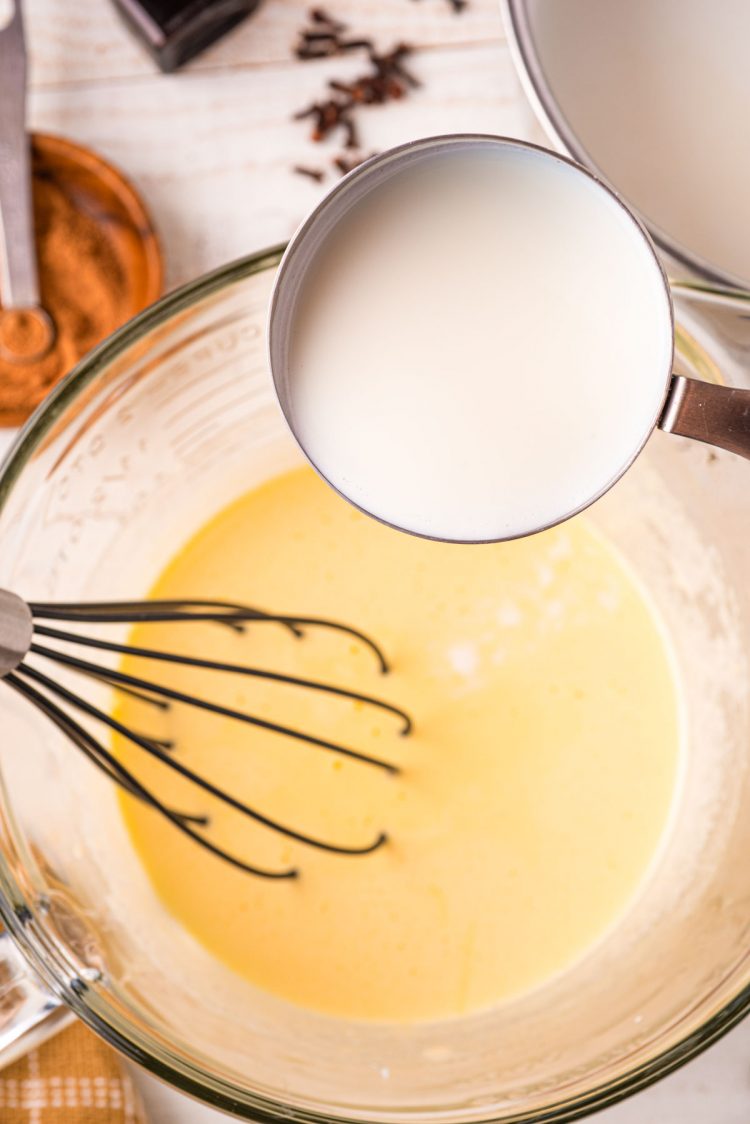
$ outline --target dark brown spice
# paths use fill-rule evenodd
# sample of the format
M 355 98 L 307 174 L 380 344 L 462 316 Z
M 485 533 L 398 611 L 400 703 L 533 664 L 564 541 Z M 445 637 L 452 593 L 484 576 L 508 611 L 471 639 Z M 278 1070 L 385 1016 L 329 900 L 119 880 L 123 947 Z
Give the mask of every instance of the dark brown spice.
M 376 151 L 365 155 L 358 154 L 350 157 L 343 155 L 335 157 L 332 162 L 335 168 L 339 171 L 341 175 L 345 175 L 359 166 L 367 160 L 377 155 Z
M 399 43 L 389 52 L 379 54 L 370 38 L 344 38 L 349 28 L 343 22 L 335 19 L 319 7 L 309 13 L 311 27 L 302 30 L 295 51 L 297 57 L 305 61 L 330 57 L 355 50 L 362 50 L 367 54 L 370 70 L 353 81 L 330 80 L 327 85 L 333 96 L 315 102 L 294 115 L 297 120 L 312 119 L 311 138 L 316 142 L 324 141 L 331 133 L 341 130 L 344 135 L 343 142 L 346 150 L 359 148 L 359 138 L 354 112 L 358 108 L 401 99 L 411 90 L 421 85 L 418 80 L 405 65 L 405 61 L 412 53 L 411 45 Z
M 420 82 L 405 63 L 414 50 L 409 44 L 399 43 L 389 52 L 379 54 L 372 39 L 364 37 L 349 37 L 349 26 L 319 6 L 309 11 L 310 26 L 301 30 L 295 48 L 296 57 L 304 61 L 322 59 L 359 51 L 366 54 L 371 69 L 355 80 L 330 79 L 327 83 L 331 96 L 314 102 L 294 115 L 297 120 L 312 119 L 311 139 L 321 142 L 337 131 L 342 132 L 345 151 L 333 159 L 332 164 L 343 176 L 376 153 L 365 156 L 356 151 L 360 144 L 355 114 L 359 109 L 402 99 L 412 90 L 420 87 Z M 293 170 L 320 183 L 327 177 L 322 169 L 297 166 Z M 448 0 L 454 11 L 459 13 L 468 6 L 468 0 Z
M 468 4 L 468 0 L 448 0 L 448 2 L 455 13 L 459 14 L 467 8 Z
M 123 180 L 91 153 L 59 138 L 36 137 L 32 146 L 34 222 L 42 306 L 55 329 L 51 344 L 37 359 L 19 363 L 18 357 L 34 354 L 39 340 L 40 321 L 35 312 L 0 308 L 0 426 L 20 425 L 53 386 L 92 347 L 157 296 L 162 280 L 156 238 L 143 209 Z
M 312 26 L 301 30 L 295 50 L 296 57 L 303 61 L 325 58 L 356 50 L 370 50 L 374 46 L 369 39 L 345 39 L 342 34 L 348 29 L 346 24 L 332 17 L 322 8 L 315 8 L 310 11 L 309 16 Z
M 320 7 L 313 7 L 310 12 L 310 18 L 313 23 L 322 24 L 329 28 L 340 31 L 345 30 L 345 24 L 331 17 L 329 13 Z
M 358 152 L 353 152 L 349 155 L 342 153 L 331 160 L 332 167 L 342 176 L 347 174 L 378 154 L 375 150 L 365 154 Z M 308 178 L 317 183 L 325 181 L 328 177 L 326 171 L 321 168 L 301 165 L 295 165 L 292 170 L 297 174 Z
M 325 173 L 320 169 L 313 168 L 300 165 L 295 165 L 293 170 L 296 174 L 307 177 L 319 183 L 323 181 L 325 177 Z
M 351 115 L 352 101 L 341 101 L 333 98 L 323 102 L 315 103 L 294 115 L 294 119 L 302 120 L 312 116 L 313 124 L 311 139 L 316 142 L 322 141 L 332 132 L 337 129 L 343 129 L 345 134 L 345 147 L 351 148 L 357 147 L 358 141 L 356 127 Z

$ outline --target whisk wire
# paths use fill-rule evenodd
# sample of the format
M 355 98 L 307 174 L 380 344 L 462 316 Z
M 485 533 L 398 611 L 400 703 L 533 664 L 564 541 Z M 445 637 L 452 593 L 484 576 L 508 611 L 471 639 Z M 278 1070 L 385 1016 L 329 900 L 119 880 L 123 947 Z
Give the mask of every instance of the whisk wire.
M 129 727 L 26 661 L 29 653 L 103 683 L 146 704 L 167 711 L 175 704 L 197 708 L 394 774 L 400 769 L 393 763 L 316 735 L 91 661 L 38 640 L 46 640 L 144 660 L 233 674 L 327 695 L 377 709 L 399 720 L 403 736 L 412 732 L 411 718 L 404 710 L 374 696 L 336 685 L 248 665 L 223 662 L 82 635 L 76 631 L 38 623 L 42 620 L 75 624 L 201 622 L 218 624 L 243 633 L 250 624 L 279 624 L 299 640 L 312 628 L 324 628 L 358 641 L 374 655 L 382 675 L 390 670 L 383 651 L 369 636 L 337 620 L 270 613 L 236 603 L 201 600 L 156 600 L 152 602 L 26 603 L 14 595 L 0 592 L 0 678 L 46 716 L 106 776 L 133 797 L 148 805 L 206 850 L 239 869 L 268 879 L 297 878 L 298 869 L 270 870 L 255 866 L 213 842 L 203 833 L 211 826 L 209 816 L 182 812 L 165 804 L 64 707 L 77 711 L 135 745 L 201 791 L 257 823 L 293 841 L 337 855 L 369 855 L 387 843 L 387 832 L 381 832 L 367 845 L 351 846 L 327 842 L 288 826 L 238 799 L 179 760 L 172 740 L 143 733 Z
M 151 683 L 138 677 L 110 669 L 107 674 L 114 686 L 121 684 L 138 689 L 146 689 L 164 698 L 224 717 L 243 722 L 264 730 L 282 735 L 392 773 L 399 772 L 397 765 L 339 744 L 272 721 L 176 690 L 161 684 Z M 55 661 L 73 669 L 87 674 L 96 673 L 102 670 L 98 665 L 32 642 L 30 651 Z
M 95 706 L 75 694 L 37 670 L 22 663 L 16 671 L 32 679 L 77 709 L 105 725 L 138 746 L 207 793 L 251 819 L 289 838 L 316 848 L 334 853 L 355 855 L 371 853 L 386 841 L 382 832 L 373 842 L 361 847 L 341 846 L 325 842 L 291 828 L 259 812 L 217 786 L 168 754 L 151 739 L 141 736 Z
M 317 627 L 339 632 L 356 640 L 372 651 L 385 675 L 390 669 L 383 651 L 368 635 L 341 622 L 319 617 L 299 617 L 275 614 L 229 602 L 211 601 L 154 600 L 147 602 L 74 602 L 55 604 L 32 601 L 29 606 L 35 619 L 50 619 L 91 623 L 122 623 L 207 622 L 227 625 L 241 632 L 247 623 L 274 623 L 282 625 L 301 638 L 305 627 Z
M 402 734 L 409 734 L 411 727 L 411 720 L 404 710 L 372 696 L 319 681 L 294 676 L 246 665 L 227 663 L 103 640 L 45 626 L 35 626 L 35 635 L 93 648 L 142 658 L 246 676 L 303 688 L 362 703 L 380 709 L 397 717 L 403 722 Z
M 136 699 L 143 704 L 163 712 L 170 711 L 170 704 L 167 700 L 156 697 L 150 694 L 145 690 L 140 690 L 117 683 L 113 680 L 109 669 L 101 668 L 95 672 L 93 668 L 86 673 L 92 678 L 102 682 L 122 694 Z
M 112 780 L 130 794 L 153 808 L 172 823 L 176 828 L 216 856 L 243 871 L 267 879 L 288 879 L 298 877 L 299 871 L 295 868 L 278 871 L 269 870 L 249 864 L 198 833 L 190 824 L 208 825 L 207 817 L 189 815 L 177 812 L 166 805 L 142 785 L 128 769 L 124 766 L 88 731 L 47 697 L 19 679 L 14 672 L 6 676 L 6 682 L 35 705 Z

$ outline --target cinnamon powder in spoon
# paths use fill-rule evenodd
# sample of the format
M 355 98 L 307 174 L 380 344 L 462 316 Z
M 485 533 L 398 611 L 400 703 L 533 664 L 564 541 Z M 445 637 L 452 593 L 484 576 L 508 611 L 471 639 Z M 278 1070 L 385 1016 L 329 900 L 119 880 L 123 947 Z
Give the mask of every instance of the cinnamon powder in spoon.
M 152 224 L 136 193 L 123 177 L 92 152 L 59 138 L 38 135 L 32 142 L 33 192 L 36 245 L 42 307 L 53 323 L 54 335 L 50 349 L 38 359 L 21 363 L 8 357 L 32 353 L 40 324 L 33 312 L 0 312 L 0 426 L 12 426 L 22 423 L 50 390 L 89 350 L 160 294 L 162 276 L 161 257 Z

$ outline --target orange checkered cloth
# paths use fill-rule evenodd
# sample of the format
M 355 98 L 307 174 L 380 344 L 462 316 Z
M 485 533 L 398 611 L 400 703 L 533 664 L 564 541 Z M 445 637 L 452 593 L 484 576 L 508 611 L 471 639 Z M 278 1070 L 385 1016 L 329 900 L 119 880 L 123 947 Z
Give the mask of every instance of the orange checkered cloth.
M 146 1124 L 142 1106 L 130 1078 L 114 1051 L 80 1023 L 75 1024 L 0 1072 L 0 1124 Z

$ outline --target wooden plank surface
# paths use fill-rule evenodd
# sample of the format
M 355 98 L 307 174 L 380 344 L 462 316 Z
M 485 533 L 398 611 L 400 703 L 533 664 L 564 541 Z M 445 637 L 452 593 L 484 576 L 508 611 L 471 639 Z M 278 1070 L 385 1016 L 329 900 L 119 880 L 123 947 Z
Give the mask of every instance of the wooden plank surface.
M 29 45 L 32 59 L 31 124 L 89 144 L 121 167 L 142 191 L 163 239 L 167 262 L 167 283 L 171 287 L 235 257 L 288 237 L 335 176 L 320 186 L 290 171 L 296 163 L 331 169 L 331 159 L 341 150 L 340 137 L 318 146 L 309 141 L 309 123 L 292 121 L 293 113 L 324 93 L 329 77 L 353 77 L 364 68 L 362 59 L 347 57 L 303 64 L 291 58 L 291 45 L 308 9 L 300 0 L 264 0 L 259 13 L 177 75 L 161 75 L 117 17 L 108 0 L 27 0 Z M 470 130 L 526 135 L 529 114 L 520 97 L 495 0 L 474 0 L 465 14 L 454 16 L 446 0 L 332 0 L 329 9 L 387 49 L 404 38 L 418 45 L 412 67 L 424 86 L 407 99 L 360 112 L 363 151 L 368 152 L 431 133 Z
M 32 49 L 32 86 L 62 86 L 149 76 L 155 67 L 137 42 L 125 30 L 110 0 L 26 0 L 27 21 Z M 349 21 L 354 31 L 362 31 L 384 42 L 403 38 L 427 46 L 462 45 L 491 41 L 501 35 L 498 0 L 472 0 L 464 12 L 456 16 L 447 0 L 332 0 L 322 5 L 333 14 Z M 188 65 L 185 74 L 285 63 L 309 5 L 303 0 L 262 0 L 256 14 Z
M 60 132 L 93 146 L 120 165 L 140 187 L 160 228 L 166 250 L 169 285 L 177 284 L 225 261 L 288 236 L 325 188 L 291 174 L 293 163 L 324 164 L 337 149 L 335 143 L 320 149 L 307 141 L 305 125 L 290 121 L 292 112 L 319 94 L 329 76 L 356 73 L 357 64 L 344 59 L 300 65 L 291 59 L 291 48 L 308 6 L 303 0 L 262 0 L 260 12 L 177 75 L 164 77 L 122 25 L 109 0 L 25 0 L 31 59 L 30 119 L 35 127 Z M 325 0 L 332 13 L 350 21 L 353 30 L 372 35 L 383 49 L 405 38 L 419 46 L 414 66 L 425 87 L 407 101 L 362 114 L 363 147 L 368 151 L 422 135 L 450 130 L 487 130 L 540 138 L 518 88 L 503 35 L 497 0 L 471 0 L 464 15 L 453 16 L 447 0 Z M 604 1124 L 661 1124 L 668 1121 L 744 1124 L 748 1119 L 748 1066 L 750 1023 L 745 1023 L 710 1053 L 654 1089 L 596 1117 Z M 225 1119 L 138 1072 L 137 1079 L 147 1097 L 153 1124 L 216 1124 Z M 0 431 L 0 455 L 12 434 Z

